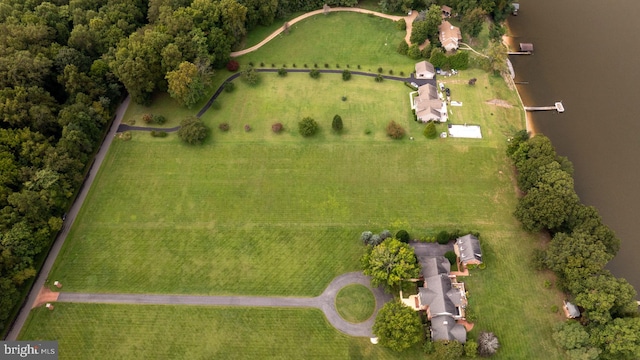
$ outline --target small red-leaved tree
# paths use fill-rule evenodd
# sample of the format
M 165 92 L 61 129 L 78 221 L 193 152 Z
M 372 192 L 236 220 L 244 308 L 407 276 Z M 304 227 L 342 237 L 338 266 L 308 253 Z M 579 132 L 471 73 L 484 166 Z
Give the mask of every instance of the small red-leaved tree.
M 274 123 L 272 126 L 272 131 L 275 133 L 280 133 L 283 129 L 283 124 L 281 123 Z
M 239 63 L 235 60 L 230 60 L 227 64 L 226 66 L 227 70 L 234 72 L 236 72 L 239 68 Z
M 387 125 L 386 129 L 387 135 L 394 139 L 401 139 L 405 134 L 405 130 L 398 124 L 394 121 L 392 121 Z

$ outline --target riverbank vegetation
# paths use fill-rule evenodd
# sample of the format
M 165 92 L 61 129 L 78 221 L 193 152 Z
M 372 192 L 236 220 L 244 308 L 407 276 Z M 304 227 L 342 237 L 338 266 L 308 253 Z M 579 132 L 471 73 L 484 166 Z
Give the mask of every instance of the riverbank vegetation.
M 507 151 L 516 168 L 518 185 L 524 195 L 519 201 L 514 214 L 526 230 L 536 232 L 543 230 L 549 232 L 552 238 L 544 251 L 538 252 L 535 262 L 538 267 L 551 269 L 557 276 L 557 284 L 583 312 L 580 320 L 570 320 L 557 327 L 556 337 L 558 342 L 572 358 L 633 359 L 640 357 L 640 319 L 638 315 L 635 290 L 625 279 L 616 277 L 603 267 L 617 254 L 620 242 L 613 232 L 604 224 L 596 209 L 582 204 L 574 190 L 571 163 L 565 158 L 557 156 L 549 139 L 541 134 L 529 139 L 527 132 L 522 131 L 513 136 Z M 575 326 L 576 321 L 582 323 L 583 327 Z

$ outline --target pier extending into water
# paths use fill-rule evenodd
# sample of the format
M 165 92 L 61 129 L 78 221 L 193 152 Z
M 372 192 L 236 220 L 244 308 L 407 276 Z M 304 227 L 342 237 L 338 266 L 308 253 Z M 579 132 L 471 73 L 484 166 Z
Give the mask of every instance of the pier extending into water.
M 562 102 L 554 102 L 556 103 L 552 106 L 532 107 L 525 106 L 524 109 L 527 111 L 543 111 L 554 110 L 560 113 L 564 112 L 565 110 L 563 105 Z

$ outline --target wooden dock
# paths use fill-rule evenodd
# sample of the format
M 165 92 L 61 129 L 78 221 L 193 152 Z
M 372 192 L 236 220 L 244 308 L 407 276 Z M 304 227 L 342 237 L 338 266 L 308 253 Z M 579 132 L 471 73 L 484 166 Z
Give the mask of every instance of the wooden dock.
M 530 51 L 510 51 L 509 50 L 508 55 L 532 55 L 532 52 Z
M 564 107 L 562 103 L 563 102 L 557 102 L 552 106 L 533 107 L 529 107 L 525 106 L 524 109 L 527 111 L 546 111 L 551 110 L 556 111 L 559 113 L 561 113 L 565 111 Z

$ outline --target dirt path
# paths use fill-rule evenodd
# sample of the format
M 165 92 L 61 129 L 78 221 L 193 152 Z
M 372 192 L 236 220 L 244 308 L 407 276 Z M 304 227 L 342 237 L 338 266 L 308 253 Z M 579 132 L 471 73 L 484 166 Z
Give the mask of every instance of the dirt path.
M 403 19 L 407 22 L 407 27 L 406 29 L 407 33 L 405 37 L 406 41 L 410 44 L 409 40 L 412 28 L 411 23 L 417 15 L 417 11 L 412 11 L 411 16 L 400 16 L 390 15 L 365 9 L 345 7 L 336 7 L 330 8 L 329 12 L 354 12 L 366 14 L 370 14 L 395 21 Z M 283 25 L 259 43 L 249 48 L 231 53 L 230 57 L 237 57 L 255 51 L 273 39 L 284 31 L 284 25 Z M 307 18 L 324 13 L 323 8 L 318 10 L 312 11 L 299 16 L 287 22 L 289 27 Z
M 5 339 L 10 341 L 16 340 L 26 320 L 31 309 L 34 305 L 42 288 L 43 288 L 53 265 L 83 203 L 99 169 L 115 136 L 119 125 L 130 102 L 129 95 L 120 105 L 116 111 L 115 117 L 108 132 L 95 157 L 88 174 L 84 181 L 78 194 L 67 214 L 61 230 L 58 234 L 36 279 L 27 297 L 23 303 L 21 310 L 13 323 L 9 332 Z
M 267 297 L 245 296 L 204 296 L 182 295 L 134 294 L 73 293 L 61 292 L 58 297 L 57 302 L 88 303 L 134 304 L 177 305 L 206 306 L 234 306 L 257 307 L 310 307 L 322 310 L 330 324 L 340 331 L 350 336 L 373 337 L 372 329 L 377 313 L 386 302 L 392 300 L 392 296 L 379 288 L 373 289 L 370 285 L 370 278 L 359 272 L 351 272 L 337 277 L 330 283 L 321 295 L 313 298 L 297 297 Z M 339 315 L 335 305 L 336 296 L 341 288 L 352 284 L 361 284 L 370 289 L 374 295 L 376 302 L 374 314 L 366 321 L 359 323 L 351 323 L 345 320 Z

